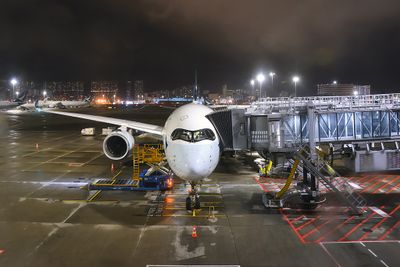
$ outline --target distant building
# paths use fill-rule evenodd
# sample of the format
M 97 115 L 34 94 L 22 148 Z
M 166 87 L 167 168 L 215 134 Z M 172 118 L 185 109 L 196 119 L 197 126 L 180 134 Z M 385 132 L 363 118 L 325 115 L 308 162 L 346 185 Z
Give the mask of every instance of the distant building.
M 191 98 L 193 93 L 193 86 L 189 85 L 185 85 L 187 86 L 183 86 L 173 89 L 170 93 L 171 96 L 176 97 Z
M 336 96 L 355 95 L 369 95 L 370 93 L 370 85 L 365 85 L 343 84 L 337 84 L 333 83 L 331 84 L 318 84 L 317 87 L 317 95 L 322 96 Z
M 49 81 L 44 83 L 43 88 L 39 88 L 45 90 L 46 90 L 47 94 L 52 98 L 61 100 L 62 99 L 80 99 L 84 97 L 84 82 L 80 81 Z M 33 88 L 38 89 L 33 84 Z M 29 86 L 32 88 L 32 82 Z M 37 92 L 35 92 L 35 95 L 37 95 Z
M 133 87 L 132 85 L 132 81 L 127 81 L 125 87 L 125 98 L 128 100 L 132 100 L 134 95 Z
M 115 97 L 113 96 L 118 94 L 118 83 L 114 81 L 92 81 L 91 84 L 91 95 L 95 97 L 99 97 L 106 98 L 110 100 L 114 98 Z
M 144 84 L 143 80 L 138 80 L 134 81 L 134 99 L 141 99 L 143 98 L 144 90 Z

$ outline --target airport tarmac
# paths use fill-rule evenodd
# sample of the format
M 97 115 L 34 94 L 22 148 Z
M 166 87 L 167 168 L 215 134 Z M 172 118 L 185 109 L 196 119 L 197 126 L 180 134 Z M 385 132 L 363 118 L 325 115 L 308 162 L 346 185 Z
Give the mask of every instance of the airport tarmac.
M 188 266 L 192 265 L 259 266 L 400 266 L 400 198 L 399 177 L 396 173 L 384 174 L 365 174 L 348 177 L 370 202 L 363 217 L 347 215 L 328 194 L 328 202 L 315 211 L 293 209 L 267 210 L 262 204 L 261 198 L 264 191 L 276 190 L 282 185 L 283 179 L 259 179 L 250 159 L 245 156 L 232 157 L 224 156 L 216 170 L 203 184 L 201 191 L 202 209 L 194 217 L 185 210 L 186 184 L 177 179 L 173 191 L 162 192 L 90 191 L 80 188 L 97 178 L 130 177 L 130 164 L 113 163 L 102 154 L 102 136 L 80 136 L 80 129 L 87 127 L 96 127 L 99 133 L 104 124 L 42 113 L 34 113 L 14 115 L 0 113 L 0 226 L 0 266 L 134 266 L 169 265 Z M 162 125 L 170 110 L 160 110 L 155 107 L 120 111 L 85 109 L 83 111 Z M 198 237 L 193 237 L 194 226 Z

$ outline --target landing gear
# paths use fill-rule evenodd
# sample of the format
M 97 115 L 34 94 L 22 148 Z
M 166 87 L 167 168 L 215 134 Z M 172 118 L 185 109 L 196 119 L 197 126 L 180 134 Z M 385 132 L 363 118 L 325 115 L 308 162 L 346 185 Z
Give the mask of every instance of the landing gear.
M 199 200 L 199 195 L 197 194 L 196 185 L 195 183 L 191 183 L 191 189 L 189 193 L 189 195 L 186 199 L 186 208 L 187 210 L 200 209 L 201 205 L 200 198 Z

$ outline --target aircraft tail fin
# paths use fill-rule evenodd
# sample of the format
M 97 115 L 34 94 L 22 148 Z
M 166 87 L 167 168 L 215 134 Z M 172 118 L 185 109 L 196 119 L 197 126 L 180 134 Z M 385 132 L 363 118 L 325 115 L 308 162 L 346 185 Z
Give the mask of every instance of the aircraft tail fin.
M 28 92 L 27 91 L 26 89 L 25 91 L 23 91 L 19 97 L 14 100 L 14 102 L 21 103 L 23 103 L 26 97 Z
M 193 97 L 193 101 L 197 101 L 198 96 L 198 92 L 197 77 L 197 68 L 195 71 L 195 79 L 193 89 L 193 93 L 192 91 Z

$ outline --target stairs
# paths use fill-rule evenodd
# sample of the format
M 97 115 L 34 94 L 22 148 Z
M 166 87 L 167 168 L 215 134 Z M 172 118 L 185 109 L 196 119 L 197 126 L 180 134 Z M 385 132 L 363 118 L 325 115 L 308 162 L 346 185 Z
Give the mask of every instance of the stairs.
M 314 175 L 327 189 L 336 193 L 346 202 L 353 211 L 360 215 L 362 209 L 368 202 L 357 192 L 353 188 L 346 180 L 345 178 L 341 176 L 325 161 L 320 157 L 316 156 L 316 159 L 312 159 L 309 147 L 307 146 L 303 146 L 295 153 L 294 157 L 297 159 L 302 161 L 304 167 L 308 170 L 310 174 Z
M 140 164 L 143 163 L 143 153 L 141 153 L 140 149 L 141 149 L 139 145 L 137 144 L 136 143 L 133 147 L 132 151 L 133 159 L 133 169 L 132 180 L 140 180 Z

